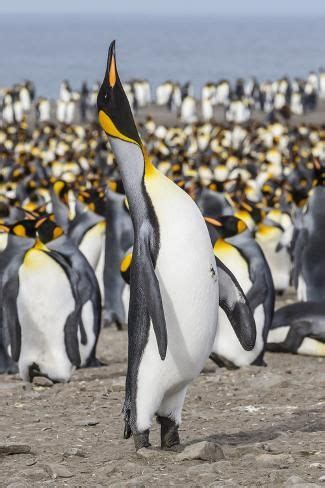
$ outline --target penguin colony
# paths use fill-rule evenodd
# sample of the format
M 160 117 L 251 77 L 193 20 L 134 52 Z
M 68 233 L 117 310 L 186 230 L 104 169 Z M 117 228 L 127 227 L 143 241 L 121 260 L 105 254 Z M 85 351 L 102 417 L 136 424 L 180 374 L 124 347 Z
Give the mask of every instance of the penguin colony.
M 325 242 L 325 133 L 323 128 L 304 125 L 290 126 L 274 116 L 262 124 L 240 124 L 230 118 L 226 124 L 192 121 L 171 128 L 158 124 L 150 117 L 137 127 L 134 121 L 127 85 L 123 87 L 117 71 L 115 46 L 111 43 L 105 74 L 96 98 L 99 123 L 74 124 L 71 115 L 58 124 L 43 120 L 31 126 L 25 118 L 6 120 L 0 125 L 0 290 L 2 302 L 0 322 L 0 372 L 6 373 L 18 372 L 24 380 L 32 381 L 35 376 L 44 376 L 59 382 L 68 382 L 75 368 L 102 365 L 95 356 L 101 326 L 128 327 L 128 366 L 124 407 L 125 437 L 133 436 L 136 449 L 149 446 L 150 427 L 155 416 L 161 427 L 161 448 L 173 448 L 180 443 L 178 431 L 187 388 L 203 367 L 209 357 L 221 367 L 236 368 L 250 364 L 265 366 L 265 350 L 325 356 L 325 324 L 324 314 L 325 278 L 324 246 Z M 290 286 L 296 290 L 297 301 L 274 312 L 275 296 L 286 292 Z M 146 85 L 137 91 L 145 106 L 150 98 L 150 88 Z M 68 101 L 69 86 L 66 81 L 61 88 L 60 99 Z M 157 90 L 157 102 L 162 102 L 161 90 Z M 188 98 L 192 87 L 186 86 Z
M 305 79 L 299 78 L 290 79 L 286 76 L 278 80 L 258 82 L 257 78 L 239 79 L 232 84 L 229 80 L 220 80 L 216 82 L 208 82 L 202 87 L 199 100 L 195 99 L 194 88 L 190 82 L 182 84 L 168 80 L 162 83 L 154 89 L 147 80 L 136 79 L 122 84 L 133 112 L 149 107 L 153 101 L 158 107 L 164 107 L 172 113 L 179 117 L 182 123 L 193 123 L 199 120 L 210 121 L 215 117 L 217 107 L 222 108 L 225 122 L 244 123 L 250 120 L 254 114 L 261 113 L 270 118 L 279 113 L 285 118 L 295 115 L 299 116 L 316 110 L 319 100 L 325 99 L 325 71 L 322 67 L 318 72 L 311 71 Z M 58 98 L 53 102 L 48 98 L 42 96 L 36 97 L 35 85 L 31 81 L 27 80 L 10 88 L 0 88 L 0 119 L 6 123 L 21 122 L 25 114 L 32 114 L 34 119 L 38 122 L 49 122 L 55 120 L 60 123 L 72 124 L 78 122 L 84 123 L 97 121 L 97 99 L 100 83 L 96 82 L 91 86 L 84 82 L 79 90 L 73 89 L 68 80 L 63 80 L 60 86 Z

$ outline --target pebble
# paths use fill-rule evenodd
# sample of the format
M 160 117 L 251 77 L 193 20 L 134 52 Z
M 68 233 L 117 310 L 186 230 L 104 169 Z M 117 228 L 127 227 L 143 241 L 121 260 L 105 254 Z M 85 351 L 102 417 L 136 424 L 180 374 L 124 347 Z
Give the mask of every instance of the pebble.
M 29 488 L 30 486 L 29 484 L 21 481 L 12 481 L 5 487 L 8 488 Z
M 98 468 L 95 473 L 96 475 L 96 477 L 101 478 L 99 477 L 105 476 L 109 477 L 114 473 L 116 472 L 116 467 L 112 464 L 108 464 L 108 465 Z
M 0 455 L 3 454 L 9 455 L 18 454 L 29 454 L 31 451 L 31 446 L 24 444 L 0 444 Z
M 69 448 L 64 451 L 63 456 L 65 458 L 74 456 L 81 457 L 87 457 L 86 452 L 84 449 L 80 448 Z
M 111 391 L 116 392 L 121 392 L 125 390 L 125 377 L 121 377 L 113 380 L 111 387 Z
M 31 468 L 23 471 L 20 474 L 25 477 L 32 481 L 40 481 L 44 479 L 44 477 L 47 477 L 45 472 L 44 469 L 38 468 Z
M 255 458 L 257 462 L 262 464 L 266 466 L 278 466 L 290 464 L 294 463 L 294 459 L 291 455 L 285 454 L 263 454 L 259 455 Z
M 289 477 L 285 483 L 284 482 L 284 487 L 289 488 L 289 487 L 300 488 L 316 488 L 320 486 L 315 483 L 304 482 L 306 481 L 300 477 L 296 475 L 292 475 L 294 476 Z
M 95 426 L 99 424 L 100 422 L 99 420 L 90 418 L 89 419 L 83 420 L 76 423 L 76 425 L 81 426 Z
M 53 381 L 48 378 L 40 376 L 40 377 L 37 376 L 33 378 L 33 384 L 34 386 L 43 387 L 51 387 L 54 385 Z
M 211 462 L 215 462 L 218 460 L 224 459 L 224 454 L 222 448 L 217 444 L 213 442 L 209 441 L 204 441 L 197 443 L 193 444 L 186 447 L 183 452 L 177 455 L 177 460 L 181 461 L 190 460 L 201 460 Z
M 319 477 L 319 481 L 324 482 L 325 482 L 325 475 L 323 475 Z
M 139 457 L 144 458 L 151 458 L 155 457 L 160 453 L 154 449 L 142 448 L 138 450 L 137 449 L 136 453 Z
M 54 479 L 61 478 L 70 478 L 74 476 L 65 466 L 58 464 L 53 463 L 45 466 L 45 469 L 48 474 Z

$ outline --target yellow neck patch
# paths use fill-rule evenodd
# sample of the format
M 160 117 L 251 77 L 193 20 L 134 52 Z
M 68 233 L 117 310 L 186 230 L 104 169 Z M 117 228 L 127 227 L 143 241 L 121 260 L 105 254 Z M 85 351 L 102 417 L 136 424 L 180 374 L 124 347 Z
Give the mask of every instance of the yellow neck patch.
M 102 111 L 99 111 L 99 122 L 104 131 L 110 136 L 115 137 L 121 140 L 135 144 L 140 147 L 143 154 L 145 167 L 145 177 L 149 177 L 153 176 L 156 170 L 155 166 L 151 162 L 146 149 L 143 145 L 139 146 L 138 142 L 126 136 L 119 131 L 109 116 Z
M 124 273 L 128 270 L 131 265 L 132 261 L 132 253 L 128 253 L 123 259 L 120 266 L 120 270 L 123 274 Z

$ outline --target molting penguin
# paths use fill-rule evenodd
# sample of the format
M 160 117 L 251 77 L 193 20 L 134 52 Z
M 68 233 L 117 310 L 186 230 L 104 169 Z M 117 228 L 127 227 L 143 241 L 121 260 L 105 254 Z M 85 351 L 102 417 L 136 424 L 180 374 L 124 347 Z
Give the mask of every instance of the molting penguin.
M 224 216 L 217 219 L 205 218 L 207 223 L 215 254 L 221 261 L 234 275 L 246 296 L 255 320 L 257 332 L 256 343 L 254 349 L 250 351 L 244 350 L 239 343 L 225 313 L 221 308 L 219 315 L 219 324 L 214 344 L 210 358 L 220 366 L 225 366 L 230 368 L 244 366 L 250 364 L 265 365 L 263 359 L 268 331 L 272 322 L 274 306 L 274 288 L 271 273 L 263 253 L 243 221 L 233 216 Z
M 20 250 L 13 256 L 4 272 L 3 283 L 3 311 L 4 329 L 9 337 L 11 358 L 18 363 L 20 376 L 24 379 L 31 381 L 34 376 L 46 376 L 55 381 L 69 381 L 74 368 L 89 365 L 95 357 L 95 351 L 100 327 L 100 309 L 99 292 L 88 279 L 86 258 L 79 268 L 74 268 L 66 253 L 58 252 L 59 244 L 52 244 L 64 237 L 62 230 L 48 217 L 43 216 L 33 221 L 25 221 L 15 225 L 10 231 L 23 237 L 27 242 L 23 254 Z M 93 296 L 94 292 L 97 296 L 97 301 Z
M 133 258 L 130 273 L 130 302 L 128 322 L 129 345 L 128 352 L 128 366 L 124 409 L 126 438 L 133 434 L 136 448 L 149 447 L 149 432 L 154 414 L 161 425 L 161 444 L 165 449 L 179 444 L 178 426 L 181 420 L 181 413 L 188 385 L 198 375 L 210 353 L 215 336 L 218 318 L 218 289 L 217 268 L 207 229 L 200 211 L 188 195 L 153 166 L 138 134 L 128 101 L 117 72 L 115 54 L 115 42 L 110 45 L 106 72 L 98 97 L 99 122 L 108 136 L 121 173 L 134 229 L 134 243 Z M 237 334 L 246 349 L 254 348 L 255 330 L 250 321 L 236 323 Z M 232 300 L 227 303 L 230 314 L 238 318 L 238 304 Z
M 283 307 L 275 312 L 272 326 L 267 339 L 267 350 L 274 352 L 290 352 L 295 354 L 299 354 L 315 356 L 325 356 L 325 302 L 300 302 Z

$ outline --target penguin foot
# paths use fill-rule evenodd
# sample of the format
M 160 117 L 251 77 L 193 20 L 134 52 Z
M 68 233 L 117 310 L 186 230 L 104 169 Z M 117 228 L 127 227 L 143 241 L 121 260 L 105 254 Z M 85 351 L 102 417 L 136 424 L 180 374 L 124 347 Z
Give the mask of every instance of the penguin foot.
M 10 358 L 2 347 L 0 347 L 0 374 L 14 374 L 18 373 L 18 367 L 16 363 Z
M 150 432 L 149 429 L 145 431 L 140 433 L 133 433 L 134 442 L 136 451 L 140 450 L 142 448 L 149 448 L 151 445 L 149 441 L 149 436 Z
M 97 358 L 96 357 L 92 357 L 87 361 L 86 366 L 87 368 L 91 368 L 89 367 L 96 368 L 106 366 L 107 366 L 107 364 L 101 361 Z
M 123 323 L 119 321 L 115 320 L 104 319 L 103 322 L 103 328 L 107 328 L 116 326 L 116 327 L 118 331 L 122 331 L 127 329 L 127 324 Z
M 180 444 L 180 440 L 178 430 L 178 425 L 171 418 L 165 417 L 157 416 L 157 421 L 161 426 L 161 449 L 173 449 L 177 448 Z

